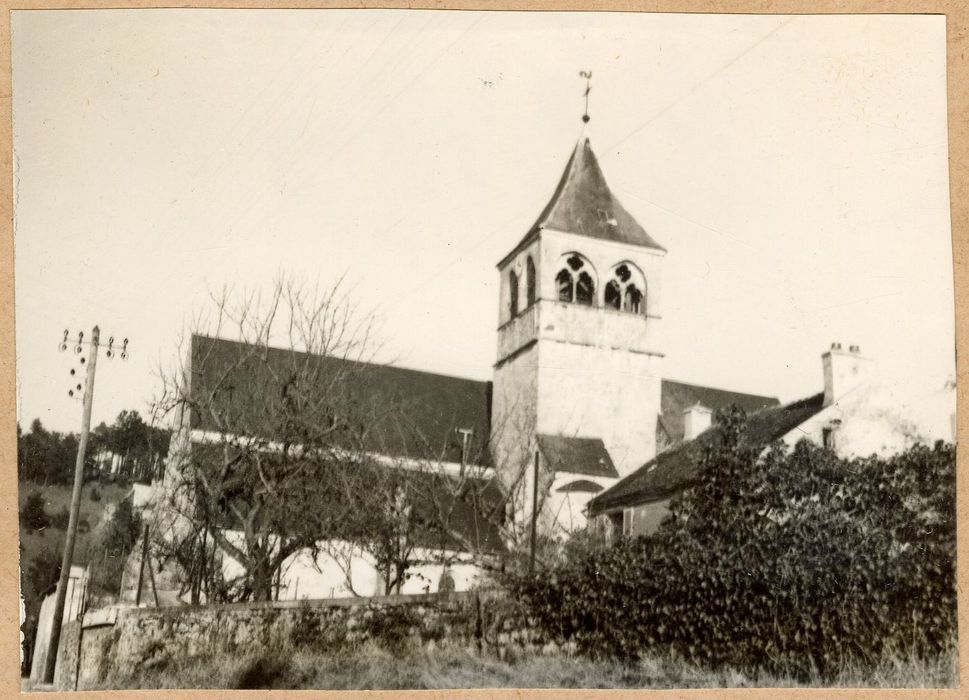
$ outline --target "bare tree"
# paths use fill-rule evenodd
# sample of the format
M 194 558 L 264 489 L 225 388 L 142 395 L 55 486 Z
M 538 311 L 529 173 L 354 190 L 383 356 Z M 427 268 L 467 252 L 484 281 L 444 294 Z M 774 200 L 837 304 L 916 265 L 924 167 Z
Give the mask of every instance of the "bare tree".
M 192 333 L 187 356 L 162 378 L 164 389 L 155 406 L 159 413 L 174 416 L 176 426 L 164 482 L 164 516 L 155 524 L 161 539 L 182 550 L 182 562 L 200 582 L 214 574 L 213 550 L 232 558 L 241 568 L 236 597 L 264 600 L 272 596 L 274 578 L 286 560 L 301 549 L 317 550 L 319 540 L 343 535 L 352 501 L 354 466 L 380 409 L 359 400 L 357 389 L 366 380 L 365 365 L 376 351 L 371 318 L 359 316 L 349 293 L 340 285 L 309 292 L 292 281 L 281 279 L 266 298 L 255 294 L 213 296 L 216 314 L 208 334 Z M 227 335 L 238 342 L 218 339 Z
M 523 440 L 520 460 L 506 460 L 500 480 L 492 464 L 493 443 L 503 427 L 482 425 L 472 440 L 464 427 L 434 418 L 432 433 L 412 417 L 429 408 L 439 417 L 440 407 L 427 406 L 427 396 L 389 396 L 382 389 L 372 317 L 360 313 L 343 284 L 311 292 L 282 278 L 267 296 L 224 292 L 213 296 L 215 315 L 209 324 L 197 320 L 186 351 L 171 371 L 163 373 L 163 391 L 155 406 L 156 414 L 171 416 L 175 424 L 163 485 L 164 508 L 157 508 L 153 524 L 156 552 L 177 562 L 183 591 L 193 600 L 268 599 L 278 593 L 281 570 L 298 555 L 318 563 L 324 553 L 345 571 L 348 588 L 355 593 L 351 573 L 355 557 L 362 554 L 378 569 L 386 592 L 399 591 L 417 564 L 471 562 L 485 569 L 499 567 L 505 547 L 527 546 L 527 523 L 515 517 L 528 490 L 533 439 Z M 539 504 L 544 501 L 548 486 L 543 477 Z

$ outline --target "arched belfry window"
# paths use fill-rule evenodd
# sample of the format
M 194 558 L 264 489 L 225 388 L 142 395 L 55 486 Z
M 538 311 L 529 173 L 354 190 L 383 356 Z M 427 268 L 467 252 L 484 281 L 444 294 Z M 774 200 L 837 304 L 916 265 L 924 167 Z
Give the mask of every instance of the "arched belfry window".
M 596 285 L 593 268 L 584 258 L 574 253 L 569 255 L 564 259 L 564 263 L 555 278 L 558 300 L 562 302 L 573 302 L 584 305 L 595 305 Z
M 510 271 L 509 276 L 509 282 L 510 300 L 509 304 L 510 308 L 510 314 L 512 318 L 516 317 L 518 313 L 518 276 L 514 271 Z
M 526 304 L 530 307 L 536 300 L 536 290 L 535 267 L 531 256 L 528 256 L 526 262 Z
M 645 303 L 646 299 L 645 293 L 646 287 L 645 279 L 640 270 L 629 262 L 619 264 L 614 268 L 612 279 L 606 284 L 604 296 L 604 303 L 609 308 L 635 314 L 645 314 L 646 307 Z

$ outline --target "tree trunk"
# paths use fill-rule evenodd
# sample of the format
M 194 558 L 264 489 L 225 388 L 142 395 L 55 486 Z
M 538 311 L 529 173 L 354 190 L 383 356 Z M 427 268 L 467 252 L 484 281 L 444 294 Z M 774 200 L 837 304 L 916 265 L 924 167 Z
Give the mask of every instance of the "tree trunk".
M 272 600 L 272 593 L 273 575 L 272 568 L 269 563 L 265 558 L 260 557 L 254 564 L 251 573 L 252 599 L 255 601 L 263 602 Z

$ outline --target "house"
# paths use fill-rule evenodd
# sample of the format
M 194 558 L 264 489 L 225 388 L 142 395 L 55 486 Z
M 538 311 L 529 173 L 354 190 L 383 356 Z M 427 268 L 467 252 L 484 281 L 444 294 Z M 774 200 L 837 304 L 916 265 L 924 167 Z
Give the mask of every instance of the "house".
M 872 360 L 862 355 L 859 347 L 852 345 L 846 351 L 840 343 L 835 343 L 822 355 L 823 391 L 790 404 L 770 406 L 750 412 L 740 439 L 750 447 L 763 450 L 776 441 L 791 447 L 803 439 L 834 451 L 841 457 L 887 456 L 900 452 L 917 443 L 930 444 L 938 440 L 954 441 L 955 384 L 951 384 L 912 400 L 896 395 L 891 386 L 878 377 Z M 634 536 L 653 532 L 669 511 L 670 499 L 692 486 L 697 476 L 697 463 L 704 449 L 717 440 L 719 428 L 707 422 L 704 429 L 661 452 L 642 466 L 591 500 L 588 505 L 588 516 L 609 521 L 616 532 Z

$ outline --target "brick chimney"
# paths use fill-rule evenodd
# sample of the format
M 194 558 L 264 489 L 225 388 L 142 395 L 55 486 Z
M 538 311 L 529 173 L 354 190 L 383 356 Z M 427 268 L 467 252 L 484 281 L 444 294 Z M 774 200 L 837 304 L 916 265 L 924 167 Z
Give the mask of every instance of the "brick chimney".
M 705 407 L 698 403 L 684 410 L 684 440 L 692 440 L 709 428 L 712 422 L 712 410 Z
M 824 379 L 824 396 L 823 405 L 827 407 L 838 401 L 863 384 L 870 378 L 873 361 L 861 355 L 859 346 L 853 344 L 845 351 L 840 343 L 832 343 L 831 348 L 822 355 Z

